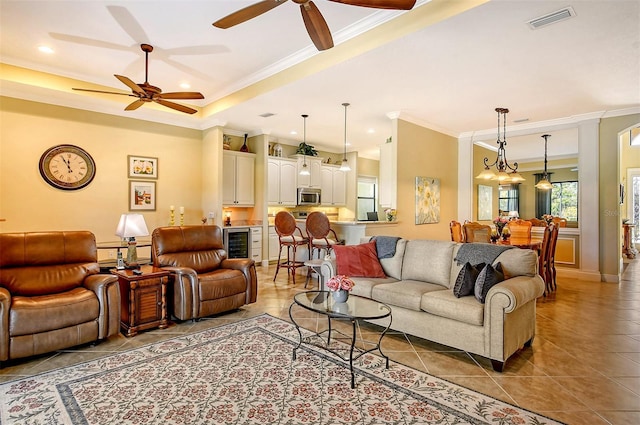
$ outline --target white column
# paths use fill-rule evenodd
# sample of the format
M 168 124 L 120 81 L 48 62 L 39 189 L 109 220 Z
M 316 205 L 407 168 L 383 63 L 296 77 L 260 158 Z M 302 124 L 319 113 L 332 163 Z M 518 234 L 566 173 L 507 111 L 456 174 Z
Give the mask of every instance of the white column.
M 472 204 L 474 183 L 473 185 L 473 149 L 472 136 L 462 137 L 458 139 L 458 179 L 457 220 L 461 223 L 468 219 L 473 221 L 473 208 Z
M 580 234 L 580 279 L 595 281 L 601 281 L 602 277 L 599 268 L 600 257 L 599 252 L 600 245 L 599 240 L 599 137 L 599 119 L 593 119 L 578 123 L 578 129 L 579 155 L 578 159 L 579 171 L 579 212 Z

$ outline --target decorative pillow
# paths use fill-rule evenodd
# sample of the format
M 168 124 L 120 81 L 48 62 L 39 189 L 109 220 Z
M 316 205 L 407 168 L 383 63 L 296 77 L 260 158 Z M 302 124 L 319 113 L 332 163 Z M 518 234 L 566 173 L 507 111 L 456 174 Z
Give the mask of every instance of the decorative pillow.
M 475 283 L 480 272 L 485 266 L 483 262 L 473 267 L 469 262 L 466 262 L 460 271 L 456 279 L 453 290 L 454 295 L 458 298 L 474 294 Z
M 336 257 L 337 274 L 355 277 L 361 277 L 382 278 L 386 277 L 377 256 L 376 245 L 375 240 L 364 244 L 347 246 L 339 245 L 333 245 L 333 249 Z
M 497 263 L 495 268 L 490 264 L 488 264 L 481 270 L 475 283 L 474 293 L 479 302 L 484 303 L 487 294 L 491 287 L 504 280 L 504 275 L 501 263 Z

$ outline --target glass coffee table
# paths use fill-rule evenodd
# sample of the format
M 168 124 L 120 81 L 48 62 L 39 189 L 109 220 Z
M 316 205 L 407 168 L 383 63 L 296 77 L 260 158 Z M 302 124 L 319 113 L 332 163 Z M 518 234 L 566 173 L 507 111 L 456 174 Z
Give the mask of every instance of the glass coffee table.
M 353 361 L 370 352 L 376 350 L 386 359 L 386 368 L 389 369 L 389 359 L 382 351 L 380 346 L 382 339 L 390 327 L 392 322 L 391 309 L 388 305 L 368 298 L 350 295 L 347 301 L 343 303 L 335 302 L 329 291 L 307 291 L 295 295 L 294 300 L 289 309 L 289 315 L 299 334 L 299 343 L 293 350 L 293 359 L 296 360 L 297 350 L 304 344 L 315 346 L 331 353 L 349 364 L 351 375 L 351 388 L 355 388 L 355 380 L 353 366 Z M 296 305 L 310 311 L 326 316 L 328 321 L 328 329 L 304 337 L 299 326 L 292 314 L 292 309 Z M 389 324 L 383 329 L 377 341 L 359 341 L 362 346 L 356 346 L 356 337 L 357 325 L 360 320 L 368 320 L 381 319 L 389 317 Z M 332 320 L 342 320 L 351 322 L 353 332 L 349 335 L 332 327 Z M 345 341 L 349 344 L 340 344 Z

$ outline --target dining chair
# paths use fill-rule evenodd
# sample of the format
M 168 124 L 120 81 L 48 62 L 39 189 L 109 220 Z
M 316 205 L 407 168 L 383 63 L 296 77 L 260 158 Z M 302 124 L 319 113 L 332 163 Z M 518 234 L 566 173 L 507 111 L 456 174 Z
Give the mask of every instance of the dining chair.
M 470 243 L 491 243 L 491 226 L 482 224 L 475 222 L 467 222 L 462 226 L 463 228 L 464 241 Z
M 531 243 L 531 233 L 532 223 L 528 221 L 520 219 L 515 219 L 517 220 L 512 220 L 507 223 L 507 227 L 509 228 L 510 236 L 510 243 L 513 245 L 523 245 Z
M 531 222 L 532 226 L 537 227 L 545 227 L 547 226 L 547 222 L 544 220 L 540 219 L 533 217 L 535 218 L 532 218 L 525 221 L 527 221 Z
M 274 222 L 276 232 L 279 239 L 279 251 L 275 274 L 273 280 L 275 281 L 281 267 L 287 268 L 288 275 L 293 274 L 293 283 L 295 286 L 295 279 L 296 269 L 300 267 L 305 267 L 305 260 L 297 260 L 297 247 L 309 247 L 309 239 L 303 235 L 302 230 L 298 227 L 295 219 L 293 215 L 286 211 L 281 211 L 276 214 Z M 287 259 L 281 262 L 281 257 L 283 248 L 287 249 Z
M 555 217 L 551 220 L 556 224 L 557 227 L 567 227 L 567 219 L 565 218 L 559 217 Z
M 454 220 L 450 221 L 450 226 L 451 240 L 455 242 L 464 242 L 464 240 L 461 223 L 458 222 Z
M 551 291 L 555 291 L 557 287 L 556 282 L 555 254 L 556 250 L 557 242 L 559 231 L 559 227 L 554 225 L 551 232 L 550 241 L 549 247 L 547 255 L 547 266 L 549 283 Z
M 555 231 L 556 227 L 554 223 L 550 223 L 549 225 L 544 228 L 542 243 L 538 258 L 539 264 L 538 269 L 538 273 L 543 279 L 545 283 L 545 297 L 551 290 L 549 268 L 548 266 L 549 262 L 549 253 L 551 246 L 552 233 Z
M 309 258 L 312 259 L 315 250 L 318 250 L 318 258 L 322 258 L 322 250 L 325 250 L 326 254 L 330 253 L 333 245 L 344 243 L 339 240 L 335 231 L 331 229 L 329 220 L 325 213 L 317 211 L 313 211 L 307 216 L 306 223 L 306 230 L 309 242 L 310 252 Z

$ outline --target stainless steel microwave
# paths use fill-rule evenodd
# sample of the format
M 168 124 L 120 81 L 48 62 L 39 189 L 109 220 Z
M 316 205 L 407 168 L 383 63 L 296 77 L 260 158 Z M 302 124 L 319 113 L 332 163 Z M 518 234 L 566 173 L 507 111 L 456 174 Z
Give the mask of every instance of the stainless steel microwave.
M 307 188 L 298 188 L 297 205 L 316 206 L 320 205 L 321 201 L 321 189 Z

